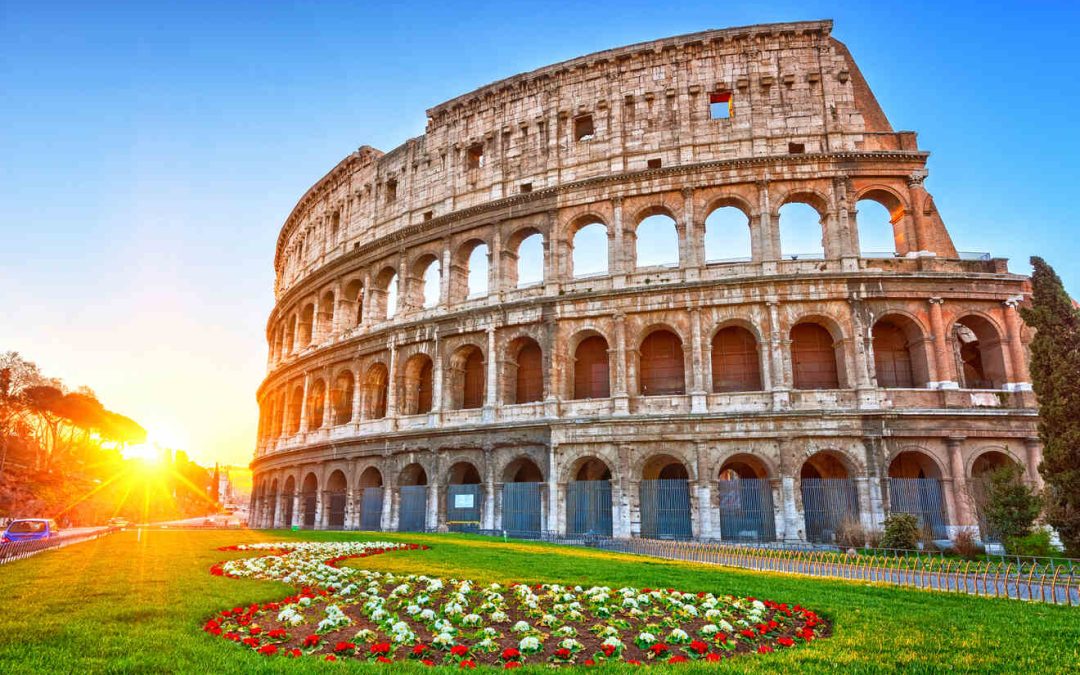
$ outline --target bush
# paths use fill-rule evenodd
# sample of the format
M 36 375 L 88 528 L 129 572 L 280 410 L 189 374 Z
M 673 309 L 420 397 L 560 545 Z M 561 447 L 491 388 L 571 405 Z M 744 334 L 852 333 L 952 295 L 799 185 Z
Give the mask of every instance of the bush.
M 1037 530 L 1025 536 L 1010 538 L 1005 541 L 1006 552 L 1013 555 L 1043 557 L 1050 556 L 1055 552 L 1051 544 L 1050 535 L 1046 530 Z
M 964 529 L 958 532 L 952 540 L 952 550 L 958 555 L 969 560 L 976 560 L 984 551 L 983 546 L 978 543 L 973 533 L 969 530 Z
M 921 531 L 917 519 L 914 515 L 906 513 L 892 513 L 884 520 L 884 534 L 881 541 L 881 546 L 885 548 L 913 550 L 917 549 Z
M 852 548 L 856 549 L 861 548 L 865 545 L 866 539 L 866 532 L 861 523 L 857 518 L 849 517 L 845 517 L 837 528 L 836 537 L 836 541 L 837 545 L 843 548 Z
M 990 474 L 985 489 L 985 518 L 991 533 L 1003 542 L 1028 535 L 1042 508 L 1042 499 L 1022 479 L 1022 470 L 1016 464 L 1008 464 L 995 470 Z

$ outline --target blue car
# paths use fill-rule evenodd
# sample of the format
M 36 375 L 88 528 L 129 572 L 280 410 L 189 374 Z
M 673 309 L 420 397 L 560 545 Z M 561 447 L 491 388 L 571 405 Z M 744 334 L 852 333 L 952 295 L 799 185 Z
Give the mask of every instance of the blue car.
M 0 543 L 9 543 L 25 541 L 45 540 L 59 535 L 59 529 L 55 521 L 48 519 L 20 519 L 11 522 L 4 532 Z

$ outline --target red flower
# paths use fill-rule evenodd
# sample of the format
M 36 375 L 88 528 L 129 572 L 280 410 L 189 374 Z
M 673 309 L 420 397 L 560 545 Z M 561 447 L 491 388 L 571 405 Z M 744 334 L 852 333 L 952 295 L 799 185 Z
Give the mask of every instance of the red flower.
M 390 651 L 390 643 L 378 643 L 371 645 L 370 649 L 370 653 L 374 655 L 387 655 Z
M 278 650 L 277 646 L 272 644 L 268 644 L 263 646 L 258 649 L 259 654 L 267 655 L 271 655 L 276 654 Z
M 433 666 L 436 664 L 430 659 L 422 659 L 421 663 L 426 666 Z
M 427 651 L 427 647 L 422 644 L 418 644 L 413 647 L 412 652 L 413 656 L 417 656 L 421 655 Z
M 602 644 L 601 649 L 602 653 L 607 657 L 612 657 L 617 649 L 613 645 L 607 644 Z
M 512 669 L 521 667 L 522 663 L 518 661 L 508 661 L 504 663 L 503 669 Z
M 688 657 L 681 655 L 674 655 L 668 659 L 668 663 L 671 664 L 684 663 L 688 661 Z
M 329 654 L 325 656 L 325 661 L 336 661 L 337 657 L 333 654 Z
M 767 645 L 763 644 L 757 648 L 757 653 L 761 654 L 765 654 L 773 652 L 773 649 Z
M 249 646 L 253 648 L 258 647 L 260 642 L 258 638 L 254 637 L 247 637 L 242 640 L 242 643 L 247 646 Z
M 751 629 L 744 629 L 739 632 L 743 636 L 751 639 L 756 637 L 756 632 Z
M 593 666 L 595 665 L 595 661 L 593 659 L 589 658 L 590 659 L 587 659 L 583 662 L 585 666 Z
M 799 636 L 804 640 L 809 641 L 813 639 L 814 635 L 812 629 L 808 628 L 804 628 L 799 632 Z
M 669 648 L 666 644 L 659 642 L 653 644 L 649 649 L 655 656 L 659 656 L 667 652 Z
M 343 641 L 339 641 L 334 647 L 334 651 L 338 653 L 353 650 L 355 650 L 355 643 Z
M 718 632 L 715 636 L 715 641 L 720 644 L 727 643 L 728 637 L 724 632 Z
M 703 654 L 708 651 L 708 645 L 703 642 L 698 640 L 694 640 L 689 644 L 690 649 L 698 654 Z
M 306 637 L 303 642 L 303 647 L 310 647 L 317 646 L 320 641 L 320 636 L 312 634 Z
M 782 636 L 777 639 L 777 643 L 785 647 L 789 647 L 794 645 L 794 640 L 790 637 L 786 636 Z
M 261 634 L 262 630 L 260 627 L 257 626 L 250 628 L 249 633 L 251 635 L 257 635 Z
M 392 659 L 389 658 L 381 655 L 377 657 L 376 661 L 380 663 L 393 663 Z
M 501 657 L 504 660 L 517 660 L 521 656 L 520 651 L 516 648 L 511 647 L 503 650 Z
M 283 638 L 287 637 L 285 629 L 279 628 L 278 629 L 274 629 L 267 632 L 267 637 L 274 639 Z
M 302 651 L 298 648 L 292 648 L 286 652 L 288 656 L 294 658 L 302 656 Z
M 571 658 L 572 654 L 570 650 L 566 648 L 559 648 L 554 652 L 555 657 L 561 659 L 567 659 Z
M 473 669 L 477 667 L 475 661 L 466 659 L 460 662 L 459 667 L 469 669 Z
M 708 653 L 704 658 L 705 661 L 712 662 L 717 662 L 721 660 L 721 655 L 717 653 Z
M 463 645 L 454 645 L 451 650 L 451 654 L 455 656 L 465 656 L 468 652 L 468 648 Z

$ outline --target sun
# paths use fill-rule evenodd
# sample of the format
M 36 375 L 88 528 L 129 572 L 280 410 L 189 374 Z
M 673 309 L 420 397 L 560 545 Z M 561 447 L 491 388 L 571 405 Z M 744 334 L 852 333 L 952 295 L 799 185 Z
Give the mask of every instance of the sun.
M 162 463 L 164 458 L 164 452 L 158 444 L 149 440 L 141 444 L 126 446 L 122 452 L 123 456 L 127 459 L 131 459 L 138 460 L 148 465 L 157 465 Z

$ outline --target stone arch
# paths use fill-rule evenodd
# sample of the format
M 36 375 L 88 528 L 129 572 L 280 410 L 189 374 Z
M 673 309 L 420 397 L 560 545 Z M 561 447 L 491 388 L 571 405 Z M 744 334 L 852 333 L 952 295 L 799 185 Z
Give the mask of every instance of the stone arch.
M 717 508 L 721 538 L 727 541 L 774 541 L 776 537 L 776 519 L 769 465 L 765 460 L 751 453 L 736 452 L 725 459 L 718 469 L 716 486 L 717 496 Z
M 293 475 L 289 475 L 284 482 L 282 494 L 283 501 L 282 510 L 282 522 L 286 528 L 292 527 L 295 517 L 295 507 L 294 500 L 297 491 L 296 487 L 297 481 Z
M 362 279 L 352 279 L 346 283 L 342 294 L 341 303 L 345 324 L 349 328 L 353 328 L 360 325 L 364 317 L 363 313 L 364 307 L 364 284 Z
M 309 302 L 302 307 L 299 318 L 299 324 L 298 347 L 302 349 L 308 346 L 312 343 L 314 336 L 316 316 L 314 303 Z
M 691 466 L 681 458 L 671 453 L 652 453 L 641 465 L 638 508 L 640 519 L 640 533 L 643 538 L 686 539 L 693 537 L 694 508 L 690 492 Z
M 603 458 L 593 454 L 579 456 L 566 468 L 566 481 L 584 481 L 613 480 L 615 473 L 611 464 Z
M 400 308 L 400 280 L 397 270 L 392 266 L 384 266 L 374 280 L 374 287 L 370 303 L 371 313 L 376 321 L 383 321 L 393 318 L 398 312 Z
M 573 377 L 568 391 L 570 399 L 609 398 L 611 394 L 609 341 L 598 330 L 588 329 L 575 334 L 570 341 L 573 358 Z
M 410 308 L 421 309 L 428 309 L 436 307 L 440 302 L 442 278 L 441 259 L 433 253 L 422 253 L 412 264 L 410 278 L 408 285 L 410 289 L 408 301 L 404 305 Z
M 398 486 L 424 486 L 428 485 L 428 473 L 422 464 L 417 462 L 413 462 L 403 467 L 398 476 Z
M 779 236 L 779 249 L 782 258 L 803 257 L 818 259 L 826 257 L 828 252 L 826 241 L 826 221 L 829 211 L 829 199 L 814 189 L 798 188 L 786 194 L 780 202 L 775 214 Z M 800 210 L 799 204 L 809 207 L 816 215 L 816 224 L 809 211 Z M 796 250 L 803 248 L 808 250 Z
M 854 202 L 856 206 L 856 229 L 858 233 L 860 254 L 865 255 L 877 251 L 879 243 L 891 243 L 889 250 L 879 249 L 883 253 L 893 254 L 903 253 L 913 249 L 906 230 L 906 218 L 908 211 L 905 200 L 891 188 L 881 185 L 875 185 L 862 189 L 855 197 Z M 865 218 L 858 215 L 859 205 L 863 202 L 873 202 L 884 208 L 888 213 L 888 229 L 878 232 L 876 228 L 873 232 L 867 232 L 868 223 Z M 878 236 L 865 236 L 868 234 L 877 234 Z
M 415 353 L 405 361 L 403 371 L 403 389 L 402 393 L 403 409 L 403 414 L 408 415 L 425 414 L 433 410 L 434 378 L 434 364 L 432 359 L 427 353 Z
M 325 414 L 326 384 L 322 378 L 316 378 L 309 386 L 309 392 L 307 405 L 308 417 L 308 429 L 313 430 L 322 428 Z
M 304 390 L 303 386 L 298 384 L 293 389 L 289 404 L 289 415 L 288 434 L 295 434 L 299 432 L 301 426 L 304 396 Z
M 692 464 L 680 455 L 675 453 L 660 452 L 662 453 L 653 453 L 644 458 L 641 463 L 640 474 L 642 480 L 692 479 L 691 470 Z
M 891 456 L 888 465 L 887 474 L 889 478 L 897 478 L 908 479 L 921 478 L 942 479 L 945 474 L 944 467 L 932 454 L 921 448 L 915 447 L 904 447 Z
M 791 354 L 793 385 L 795 389 L 837 389 L 846 386 L 844 342 L 840 327 L 833 319 L 819 315 L 802 317 L 794 323 L 790 331 Z
M 799 474 L 800 478 L 854 478 L 858 473 L 858 467 L 846 453 L 832 449 L 823 449 L 814 452 L 805 457 L 801 465 Z
M 609 271 L 609 240 L 611 235 L 610 228 L 600 216 L 590 213 L 579 216 L 570 221 L 565 231 L 570 266 L 568 277 L 584 277 L 606 275 Z
M 624 245 L 632 255 L 631 267 L 637 269 L 652 267 L 678 267 L 682 263 L 681 254 L 682 247 L 681 243 L 682 233 L 677 217 L 672 210 L 665 206 L 653 205 L 641 209 L 634 217 L 634 229 L 628 233 Z
M 1007 382 L 1005 351 L 1001 330 L 995 321 L 980 313 L 969 313 L 959 317 L 954 321 L 950 334 L 957 366 L 956 371 L 959 375 L 961 386 L 968 389 L 999 389 L 1004 387 Z
M 336 375 L 331 392 L 332 422 L 335 425 L 347 424 L 353 418 L 353 404 L 355 393 L 355 385 L 356 379 L 351 370 L 344 369 Z
M 485 354 L 481 347 L 472 343 L 467 343 L 458 347 L 451 355 L 446 374 L 448 408 L 452 410 L 475 409 L 484 407 L 486 392 L 486 377 Z
M 343 470 L 335 469 L 329 476 L 326 483 L 326 525 L 328 529 L 344 529 L 347 509 L 348 487 L 348 481 Z
M 741 321 L 728 321 L 717 327 L 711 338 L 711 349 L 710 354 L 713 392 L 726 392 L 759 391 L 763 390 L 762 363 L 759 344 L 759 336 L 753 326 Z
M 705 211 L 703 244 L 704 262 L 733 262 L 755 259 L 752 233 L 753 211 L 750 205 L 738 196 L 722 196 L 710 201 Z
M 1023 462 L 1017 457 L 1005 446 L 988 446 L 979 449 L 973 454 L 967 464 L 967 477 L 974 480 L 986 475 L 998 469 L 1011 464 L 1019 468 L 1023 468 Z
M 544 378 L 543 353 L 538 341 L 530 336 L 519 336 L 512 340 L 507 347 L 504 379 L 506 388 L 504 401 L 511 404 L 518 404 L 542 401 L 545 393 Z
M 526 226 L 514 231 L 507 239 L 503 256 L 502 277 L 508 288 L 521 288 L 541 284 L 545 281 L 544 271 L 546 267 L 547 244 L 542 230 L 533 226 Z
M 482 482 L 480 471 L 474 463 L 468 460 L 458 460 L 452 464 L 445 474 L 447 485 L 466 485 L 481 484 Z
M 931 380 L 930 373 L 929 341 L 923 328 L 918 322 L 904 313 L 890 312 L 883 315 L 876 320 L 871 330 L 875 374 L 878 386 L 882 388 L 925 388 Z
M 379 468 L 373 465 L 368 465 L 359 475 L 356 484 L 358 488 L 371 488 L 383 486 L 383 476 Z
M 317 475 L 312 471 L 308 471 L 305 476 L 301 485 L 301 523 L 303 527 L 311 529 L 315 527 L 317 523 L 319 498 L 318 492 L 319 488 L 319 481 Z
M 1000 541 L 1001 537 L 990 525 L 985 515 L 988 506 L 991 477 L 994 472 L 1009 466 L 1016 468 L 1020 479 L 1024 478 L 1023 464 L 1006 447 L 992 446 L 979 449 L 973 454 L 969 463 L 967 484 L 968 490 L 968 497 L 973 505 L 981 535 L 985 540 Z
M 527 454 L 519 454 L 506 462 L 500 475 L 502 483 L 518 482 L 542 483 L 546 481 L 543 469 L 538 464 L 533 457 Z
M 830 449 L 823 449 L 808 455 L 799 469 L 799 481 L 807 540 L 818 543 L 835 543 L 839 531 L 848 521 L 858 521 L 860 512 L 859 500 L 854 478 L 857 474 L 856 466 L 845 453 Z
M 457 248 L 453 256 L 449 279 L 449 300 L 451 304 L 464 302 L 468 299 L 486 296 L 490 291 L 488 284 L 490 260 L 490 250 L 487 242 L 480 238 L 469 238 Z
M 295 341 L 297 325 L 297 318 L 295 313 L 290 315 L 287 321 L 284 337 L 284 355 L 291 355 L 295 350 L 296 346 Z
M 382 419 L 387 415 L 388 387 L 388 371 L 386 365 L 380 361 L 372 364 L 368 367 L 364 375 L 362 395 L 363 395 L 362 404 L 363 419 L 367 420 Z
M 750 452 L 737 452 L 724 459 L 718 470 L 718 478 L 722 480 L 738 479 L 766 479 L 775 475 L 769 463 L 763 458 Z
M 680 395 L 686 392 L 686 371 L 685 356 L 682 338 L 672 327 L 661 325 L 647 330 L 638 347 L 638 393 L 643 396 L 656 395 Z
M 317 329 L 315 334 L 318 339 L 323 339 L 333 334 L 335 321 L 336 299 L 333 289 L 326 289 L 320 297 L 319 304 L 319 309 L 317 317 Z

